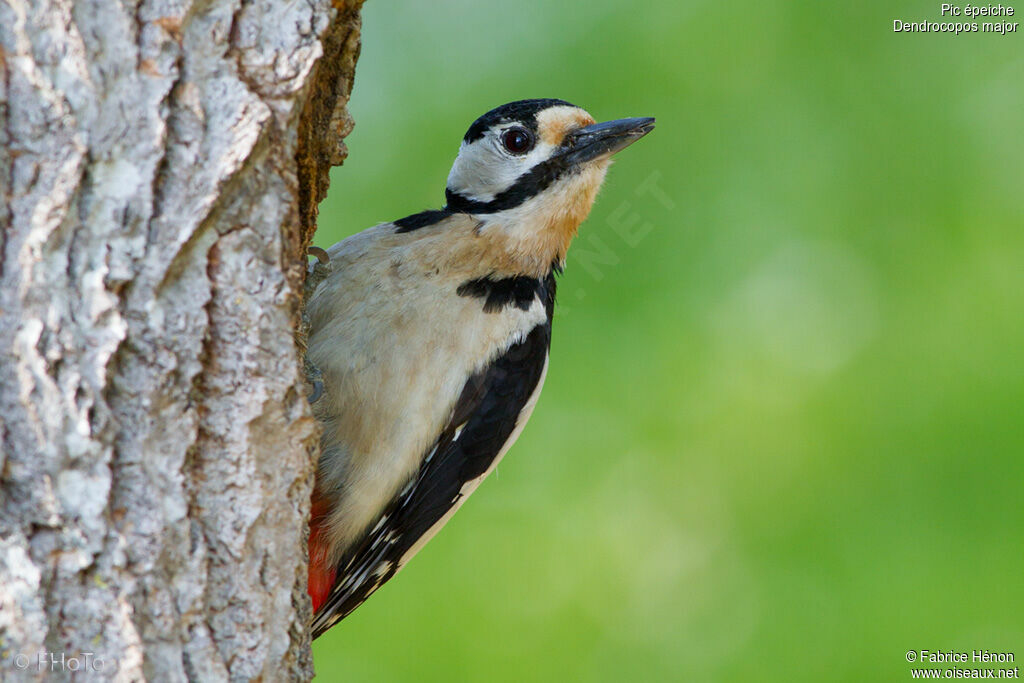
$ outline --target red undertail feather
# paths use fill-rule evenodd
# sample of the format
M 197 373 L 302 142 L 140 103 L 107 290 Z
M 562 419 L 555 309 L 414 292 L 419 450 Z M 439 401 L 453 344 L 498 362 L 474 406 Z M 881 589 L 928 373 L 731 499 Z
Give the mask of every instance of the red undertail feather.
M 313 611 L 317 613 L 328 597 L 336 579 L 337 567 L 332 564 L 328 565 L 328 550 L 324 536 L 326 530 L 325 526 L 328 518 L 329 504 L 323 499 L 314 495 L 312 506 L 310 527 L 309 546 L 308 593 L 312 600 Z

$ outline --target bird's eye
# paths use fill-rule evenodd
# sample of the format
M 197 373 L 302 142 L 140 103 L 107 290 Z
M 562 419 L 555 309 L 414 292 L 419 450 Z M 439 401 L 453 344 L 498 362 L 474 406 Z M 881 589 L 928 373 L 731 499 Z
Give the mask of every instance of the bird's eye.
M 514 127 L 505 130 L 501 135 L 501 141 L 506 150 L 513 154 L 519 155 L 527 152 L 534 146 L 534 137 L 529 131 L 523 128 Z

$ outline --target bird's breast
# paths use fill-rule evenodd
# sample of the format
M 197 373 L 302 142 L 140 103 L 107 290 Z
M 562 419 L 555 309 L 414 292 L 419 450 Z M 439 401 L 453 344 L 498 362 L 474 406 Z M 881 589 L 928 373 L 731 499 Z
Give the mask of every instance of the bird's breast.
M 325 395 L 314 407 L 325 426 L 318 485 L 337 501 L 329 525 L 335 556 L 362 533 L 414 473 L 448 421 L 468 378 L 549 319 L 544 301 L 519 282 L 500 281 L 491 289 L 486 278 L 469 278 L 465 272 L 447 272 L 426 268 L 416 272 L 399 249 L 383 258 L 371 256 L 347 264 L 320 288 L 310 305 L 313 322 L 307 355 L 324 375 Z

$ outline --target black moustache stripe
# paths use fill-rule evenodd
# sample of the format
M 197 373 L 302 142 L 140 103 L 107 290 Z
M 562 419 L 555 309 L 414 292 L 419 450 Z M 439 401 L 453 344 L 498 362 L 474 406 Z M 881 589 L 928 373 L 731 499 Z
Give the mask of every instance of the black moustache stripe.
M 498 194 L 491 201 L 483 201 L 472 199 L 450 189 L 446 189 L 447 207 L 449 211 L 473 214 L 488 214 L 515 208 L 531 198 L 538 195 L 563 176 L 579 169 L 570 164 L 561 156 L 556 156 L 536 165 L 517 179 L 512 186 Z
M 438 210 L 426 210 L 403 218 L 393 222 L 397 228 L 396 232 L 401 233 L 410 232 L 417 229 L 433 225 L 450 216 L 456 212 L 445 209 Z

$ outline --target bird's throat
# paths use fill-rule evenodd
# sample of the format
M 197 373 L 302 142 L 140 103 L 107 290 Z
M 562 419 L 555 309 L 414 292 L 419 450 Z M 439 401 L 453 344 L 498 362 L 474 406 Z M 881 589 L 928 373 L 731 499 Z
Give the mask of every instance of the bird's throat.
M 591 164 L 578 172 L 567 176 L 541 194 L 510 210 L 478 217 L 480 221 L 478 235 L 494 242 L 494 250 L 502 252 L 520 273 L 538 277 L 544 276 L 550 269 L 551 264 L 564 262 L 567 252 L 581 225 L 589 214 L 606 173 L 608 164 L 607 160 Z

